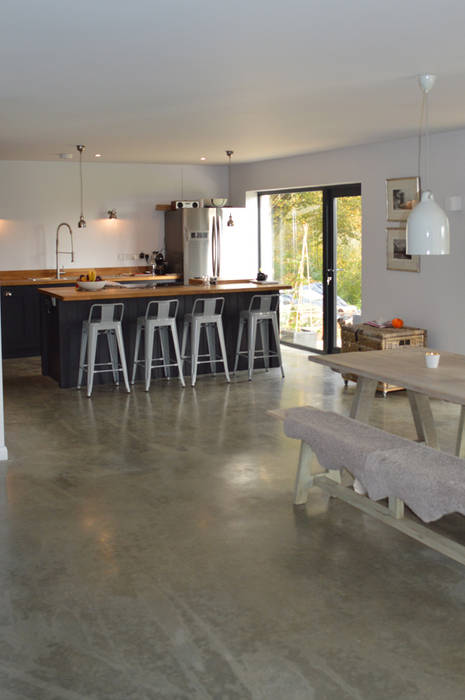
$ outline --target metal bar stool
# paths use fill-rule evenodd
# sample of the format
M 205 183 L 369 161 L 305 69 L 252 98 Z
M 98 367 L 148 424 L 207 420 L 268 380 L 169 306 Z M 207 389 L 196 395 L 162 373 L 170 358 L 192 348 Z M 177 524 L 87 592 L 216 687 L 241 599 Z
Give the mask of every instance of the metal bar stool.
M 90 309 L 88 319 L 82 322 L 79 370 L 77 388 L 81 387 L 84 371 L 87 371 L 87 397 L 92 395 L 94 373 L 112 372 L 115 384 L 119 386 L 119 372 L 122 372 L 126 389 L 130 393 L 122 331 L 122 320 L 124 312 L 124 303 L 115 303 L 113 304 L 93 304 Z M 111 361 L 95 363 L 98 338 L 101 334 L 106 336 Z M 95 369 L 98 367 L 107 367 L 104 369 Z M 86 356 L 87 350 L 87 363 L 85 362 Z M 118 351 L 120 364 L 118 362 Z
M 227 382 L 230 382 L 229 370 L 228 366 L 222 320 L 224 297 L 208 297 L 195 299 L 191 314 L 186 314 L 184 318 L 181 354 L 183 361 L 191 362 L 191 385 L 195 387 L 198 364 L 210 363 L 211 373 L 216 374 L 216 365 L 219 361 L 223 363 Z M 208 353 L 199 354 L 200 336 L 203 327 L 207 335 Z M 216 329 L 220 346 L 221 356 L 217 358 L 216 353 L 216 346 L 215 329 Z M 186 355 L 186 350 L 189 331 L 190 326 L 190 355 Z M 206 356 L 209 359 L 198 359 Z
M 147 304 L 145 316 L 137 318 L 137 327 L 134 358 L 132 369 L 131 383 L 134 384 L 138 364 L 144 364 L 145 388 L 146 392 L 150 388 L 152 369 L 163 368 L 165 377 L 169 378 L 168 368 L 177 366 L 180 382 L 184 388 L 185 384 L 182 369 L 182 364 L 176 322 L 177 311 L 179 303 L 179 299 L 169 299 L 167 300 L 152 300 Z M 157 330 L 159 334 L 162 356 L 153 358 L 154 337 Z M 176 361 L 172 362 L 170 357 L 169 340 L 169 332 L 171 332 Z M 138 359 L 141 335 L 144 331 L 144 359 Z
M 269 295 L 253 295 L 249 305 L 249 309 L 241 312 L 238 332 L 234 368 L 234 374 L 237 369 L 240 355 L 246 355 L 248 359 L 248 378 L 251 382 L 255 358 L 264 358 L 265 371 L 269 371 L 269 357 L 278 357 L 283 378 L 284 374 L 280 346 L 277 311 L 279 303 L 279 294 L 271 294 Z M 276 350 L 270 352 L 269 343 L 269 324 L 271 324 Z M 246 350 L 241 350 L 242 337 L 245 325 L 247 325 L 247 342 L 248 346 Z M 256 350 L 257 330 L 260 330 L 262 350 Z

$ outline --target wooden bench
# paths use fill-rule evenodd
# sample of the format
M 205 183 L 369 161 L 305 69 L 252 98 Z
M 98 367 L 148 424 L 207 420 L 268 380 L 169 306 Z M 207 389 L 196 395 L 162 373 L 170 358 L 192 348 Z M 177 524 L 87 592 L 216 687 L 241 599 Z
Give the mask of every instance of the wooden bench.
M 295 505 L 301 505 L 307 502 L 310 489 L 315 485 L 332 497 L 339 498 L 365 513 L 400 531 L 425 545 L 458 562 L 465 565 L 465 546 L 435 532 L 425 525 L 415 521 L 410 517 L 405 517 L 404 501 L 394 495 L 388 495 L 388 506 L 376 502 L 365 496 L 355 493 L 353 489 L 342 485 L 341 480 L 341 468 L 333 469 L 321 466 L 311 445 L 302 438 L 295 481 L 293 501 Z M 403 448 L 410 443 L 415 450 L 421 449 L 426 450 L 431 463 L 431 448 L 420 446 L 412 441 L 386 433 L 378 429 L 342 416 L 337 416 L 341 425 L 348 424 L 352 432 L 360 430 L 361 438 L 365 440 L 371 435 L 378 440 L 380 435 L 385 435 L 393 445 L 399 444 Z M 449 461 L 457 471 L 457 457 L 438 452 L 443 467 Z M 285 422 L 288 410 L 272 410 L 267 414 Z M 311 410 L 323 416 L 336 415 L 313 409 Z M 338 434 L 331 434 L 331 442 L 337 442 Z M 320 445 L 329 439 L 327 435 L 323 435 Z M 351 474 L 351 465 L 347 464 L 344 468 Z M 465 460 L 458 460 L 463 463 L 465 482 Z M 408 470 L 409 466 L 407 462 L 404 469 Z M 371 447 L 367 445 L 367 453 Z M 444 482 L 441 485 L 444 490 Z M 294 411 L 299 409 L 288 409 Z

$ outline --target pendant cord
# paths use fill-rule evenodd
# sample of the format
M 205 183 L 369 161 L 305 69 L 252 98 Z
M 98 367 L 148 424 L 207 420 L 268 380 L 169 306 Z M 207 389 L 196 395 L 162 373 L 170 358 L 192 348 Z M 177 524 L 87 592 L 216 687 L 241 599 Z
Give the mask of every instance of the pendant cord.
M 80 198 L 81 210 L 81 218 L 84 218 L 83 213 L 83 208 L 84 210 L 83 203 L 84 199 L 83 194 L 83 186 L 82 165 L 82 152 L 81 150 L 79 154 L 80 158 L 80 194 L 81 194 Z
M 425 173 L 426 189 L 430 189 L 430 138 L 429 119 L 429 115 L 428 94 L 425 94 L 424 98 L 425 108 L 424 106 L 425 116 L 425 128 L 426 142 L 425 147 L 426 151 L 425 156 Z
M 422 96 L 422 101 L 420 119 L 418 139 L 418 176 L 420 179 L 420 185 L 422 190 L 424 189 L 421 176 L 422 171 L 423 145 L 423 125 L 425 113 L 426 101 L 426 95 L 423 91 Z M 425 174 L 425 183 L 427 182 L 426 171 Z

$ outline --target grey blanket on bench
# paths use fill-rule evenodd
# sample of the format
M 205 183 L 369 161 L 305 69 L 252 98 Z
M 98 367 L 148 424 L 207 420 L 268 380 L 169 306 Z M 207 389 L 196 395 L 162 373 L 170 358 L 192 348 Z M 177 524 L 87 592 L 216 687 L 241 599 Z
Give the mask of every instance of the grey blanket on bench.
M 310 445 L 322 466 L 327 469 L 346 469 L 364 485 L 370 497 L 377 500 L 391 496 L 401 498 L 425 523 L 435 520 L 448 513 L 459 512 L 465 515 L 465 461 L 459 458 L 413 442 L 332 412 L 325 412 L 309 406 L 287 409 L 284 424 L 284 433 L 290 437 L 300 439 Z

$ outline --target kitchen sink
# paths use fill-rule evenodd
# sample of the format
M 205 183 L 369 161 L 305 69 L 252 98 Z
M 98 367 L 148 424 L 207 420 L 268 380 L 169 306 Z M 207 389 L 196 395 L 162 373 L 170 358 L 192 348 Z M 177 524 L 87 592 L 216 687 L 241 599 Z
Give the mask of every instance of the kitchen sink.
M 33 281 L 40 281 L 38 282 L 45 281 L 75 281 L 75 277 L 69 278 L 71 277 L 61 277 L 58 279 L 57 277 L 49 276 L 47 277 L 41 277 L 27 278 Z

